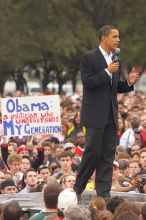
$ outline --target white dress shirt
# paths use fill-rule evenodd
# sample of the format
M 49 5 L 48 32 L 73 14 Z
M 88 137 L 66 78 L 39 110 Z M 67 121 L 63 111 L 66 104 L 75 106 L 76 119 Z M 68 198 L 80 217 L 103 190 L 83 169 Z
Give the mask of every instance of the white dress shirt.
M 104 57 L 107 64 L 108 65 L 112 63 L 112 58 L 113 54 L 111 51 L 108 55 L 101 47 L 100 45 L 99 48 L 101 52 Z M 105 70 L 110 77 L 112 81 L 112 75 L 106 68 Z

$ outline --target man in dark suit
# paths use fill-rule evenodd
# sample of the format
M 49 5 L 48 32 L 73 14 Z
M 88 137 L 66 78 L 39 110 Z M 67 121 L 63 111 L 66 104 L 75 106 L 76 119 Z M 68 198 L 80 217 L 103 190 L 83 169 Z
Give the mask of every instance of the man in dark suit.
M 113 55 L 113 51 L 118 47 L 120 42 L 118 28 L 108 25 L 101 27 L 99 33 L 99 37 L 100 43 L 98 48 L 94 50 L 90 51 L 83 55 L 80 65 L 81 77 L 82 82 L 83 86 L 83 94 L 81 114 L 81 124 L 86 127 L 87 135 L 87 145 L 83 155 L 79 171 L 74 188 L 77 194 L 80 195 L 84 190 L 89 179 L 96 169 L 95 185 L 96 183 L 96 191 L 98 196 L 109 197 L 111 188 L 112 180 L 113 161 L 114 159 L 117 140 L 117 118 L 118 112 L 117 93 L 123 93 L 132 91 L 134 89 L 133 84 L 138 80 L 139 76 L 134 67 L 128 77 L 128 79 L 124 81 L 120 81 L 120 76 L 121 68 L 120 61 L 116 62 L 112 60 Z

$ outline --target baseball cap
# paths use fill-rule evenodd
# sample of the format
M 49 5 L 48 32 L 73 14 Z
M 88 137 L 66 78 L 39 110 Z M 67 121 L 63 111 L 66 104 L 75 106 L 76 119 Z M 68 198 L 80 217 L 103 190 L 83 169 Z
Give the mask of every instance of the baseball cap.
M 9 186 L 15 186 L 15 184 L 13 180 L 11 179 L 7 179 L 9 180 L 4 180 L 1 184 L 1 189 L 4 189 Z
M 113 161 L 113 165 L 114 165 L 119 168 L 119 162 L 115 160 Z
M 59 144 L 60 143 L 58 138 L 56 137 L 50 137 L 46 139 L 43 141 L 47 141 L 51 143 Z
M 73 148 L 74 146 L 74 144 L 72 143 L 65 143 L 63 146 L 63 150 L 67 150 L 69 148 Z
M 27 151 L 28 153 L 29 149 L 25 146 L 21 146 L 23 147 L 19 147 L 17 151 L 18 154 L 22 152 L 23 151 Z
M 59 195 L 58 198 L 58 208 L 61 209 L 65 209 L 69 206 L 72 205 L 76 205 L 77 203 L 77 197 L 75 191 L 72 189 L 67 189 L 63 190 Z

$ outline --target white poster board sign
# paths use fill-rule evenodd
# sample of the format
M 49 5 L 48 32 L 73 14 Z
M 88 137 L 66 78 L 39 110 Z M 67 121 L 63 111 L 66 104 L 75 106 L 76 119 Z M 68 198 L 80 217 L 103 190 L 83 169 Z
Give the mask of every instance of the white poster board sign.
M 8 137 L 13 136 L 23 135 L 25 136 L 39 134 L 53 134 L 60 133 L 61 131 L 61 127 L 60 106 L 60 102 L 59 95 L 52 95 L 48 96 L 32 96 L 28 97 L 6 98 L 2 98 L 1 101 L 2 116 L 3 134 Z

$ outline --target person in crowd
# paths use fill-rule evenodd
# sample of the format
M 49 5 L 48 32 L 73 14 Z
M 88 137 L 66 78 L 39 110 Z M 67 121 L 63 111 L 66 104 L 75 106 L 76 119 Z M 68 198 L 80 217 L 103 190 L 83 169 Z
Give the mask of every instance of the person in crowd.
M 3 171 L 0 171 L 0 185 L 5 179 L 5 175 Z
M 126 120 L 128 116 L 128 112 L 127 109 L 125 110 L 123 101 L 119 101 L 118 104 L 118 111 L 120 115 L 124 121 Z
M 130 118 L 130 128 L 127 129 L 122 135 L 120 139 L 120 143 L 119 144 L 127 149 L 128 153 L 129 152 L 131 147 L 135 142 L 135 130 L 140 128 L 140 117 L 136 114 L 135 113 L 131 115 Z
M 70 189 L 65 189 L 62 191 L 60 193 L 58 197 L 58 205 L 57 203 L 58 211 L 58 215 L 59 219 L 63 219 L 62 220 L 64 219 L 64 212 L 68 207 L 72 205 L 76 205 L 78 203 L 76 194 L 73 189 L 68 188 Z
M 66 140 L 64 145 L 63 146 L 64 151 L 68 151 L 72 153 L 72 168 L 73 172 L 76 172 L 77 174 L 79 166 L 81 158 L 76 154 L 77 147 L 75 145 L 72 141 L 70 143 L 70 138 Z
M 135 177 L 140 173 L 141 169 L 141 163 L 137 160 L 130 160 L 128 165 L 129 169 L 129 177 Z
M 126 220 L 124 219 L 131 220 L 139 220 L 140 219 L 133 211 L 129 210 L 125 210 L 125 211 L 119 213 L 119 215 L 113 217 L 113 220 Z
M 145 172 L 146 174 L 146 149 L 144 148 L 140 150 L 140 162 L 142 166 L 142 169 L 140 173 L 144 173 Z
M 64 150 L 63 147 L 64 149 L 63 145 L 61 146 L 60 146 L 54 149 L 54 157 L 55 161 L 59 163 L 59 159 L 60 155 Z
M 29 157 L 25 155 L 23 156 L 22 157 L 22 158 L 20 166 L 20 170 L 23 174 L 24 173 L 31 167 L 31 162 Z
M 124 120 L 120 115 L 118 118 L 118 127 L 117 134 L 118 140 L 117 144 L 119 144 L 120 140 L 121 137 L 125 130 L 125 124 Z
M 9 142 L 8 145 L 8 151 L 9 155 L 17 152 L 17 144 L 13 142 Z
M 15 183 L 12 179 L 10 180 L 4 180 L 1 184 L 1 193 L 4 194 L 14 194 L 18 192 L 18 191 L 16 187 Z
M 123 162 L 129 162 L 130 158 L 130 155 L 126 152 L 123 151 L 123 153 L 120 153 L 117 158 L 119 163 L 119 164 Z
M 89 209 L 91 213 L 91 219 L 93 219 L 94 220 L 97 212 L 103 210 L 107 209 L 106 208 L 106 204 L 105 200 L 101 197 L 97 197 L 99 196 L 95 197 L 92 197 L 90 202 L 89 205 Z
M 135 144 L 134 143 L 131 147 L 130 154 L 132 158 L 135 154 L 136 153 L 140 154 L 138 153 L 140 153 L 140 149 L 141 149 L 139 145 Z
M 106 202 L 106 209 L 108 210 L 113 214 L 114 214 L 116 209 L 119 205 L 125 201 L 121 196 L 113 196 L 115 197 L 108 198 Z
M 76 178 L 75 175 L 69 174 L 67 175 L 65 175 L 61 177 L 60 182 L 61 185 L 63 189 L 69 189 L 67 188 L 73 189 L 74 187 L 75 182 Z
M 14 201 L 16 200 L 8 202 L 4 205 L 3 210 L 3 218 L 1 219 L 6 220 L 21 220 L 23 215 L 23 213 L 22 209 L 19 204 L 18 201 Z
M 45 205 L 45 209 L 36 214 L 35 214 L 28 220 L 43 220 L 45 216 L 48 216 L 52 214 L 53 212 L 53 214 L 57 214 L 57 209 L 58 197 L 61 191 L 61 187 L 59 183 L 56 183 L 58 182 L 54 179 L 51 179 L 48 183 L 44 190 L 43 196 Z
M 10 171 L 6 171 L 8 172 L 5 172 L 5 177 L 6 181 L 8 179 L 13 179 L 12 173 Z
M 17 185 L 20 180 L 22 180 L 23 174 L 24 173 L 20 172 L 20 166 L 22 161 L 22 157 L 19 155 L 15 153 L 16 154 L 12 154 L 8 156 L 7 163 L 9 167 L 9 169 L 13 177 L 13 179 L 16 185 Z
M 98 196 L 106 197 L 110 196 L 110 193 L 112 181 L 112 167 L 115 154 L 115 150 L 117 142 L 117 128 L 118 124 L 117 120 L 118 116 L 117 107 L 117 92 L 121 93 L 133 91 L 133 84 L 138 80 L 139 76 L 138 71 L 137 73 L 133 67 L 132 72 L 128 75 L 128 79 L 124 81 L 119 81 L 119 74 L 121 71 L 121 67 L 120 62 L 114 62 L 115 56 L 112 52 L 119 46 L 120 40 L 119 36 L 119 32 L 117 28 L 109 25 L 104 25 L 99 31 L 99 48 L 88 52 L 83 55 L 80 64 L 81 78 L 83 86 L 83 94 L 81 114 L 81 124 L 86 127 L 87 144 L 82 158 L 79 171 L 74 188 L 79 198 L 84 190 L 89 179 L 96 169 L 96 176 L 95 180 L 96 184 L 95 188 Z
M 80 132 L 78 132 L 76 136 L 76 140 L 75 138 L 76 142 L 76 145 L 75 156 L 78 156 L 80 159 L 81 160 L 83 154 L 86 144 L 86 136 L 84 132 L 82 131 Z
M 141 125 L 142 127 L 140 131 L 141 145 L 142 148 L 146 148 L 146 113 L 143 113 L 140 118 L 141 121 Z
M 37 182 L 37 173 L 35 169 L 33 168 L 31 168 L 27 170 L 24 174 L 24 181 L 26 186 L 20 191 L 20 194 L 30 193 L 36 186 Z
M 65 151 L 61 153 L 60 156 L 60 164 L 61 168 L 60 173 L 61 177 L 63 175 L 73 174 L 72 167 L 72 153 L 68 151 Z
M 36 148 L 37 152 L 37 156 L 31 160 L 31 167 L 32 167 L 36 170 L 37 170 L 39 166 L 43 163 L 44 157 L 44 151 L 43 146 L 37 146 Z
M 21 145 L 17 150 L 17 152 L 21 157 L 24 156 L 29 156 L 29 150 L 25 145 Z
M 116 148 L 115 155 L 115 159 L 117 162 L 120 155 L 121 154 L 126 153 L 126 149 L 122 146 L 121 145 L 117 145 Z
M 73 205 L 69 206 L 66 210 L 65 208 L 64 215 L 66 220 L 75 220 L 73 219 L 80 220 L 91 220 L 91 215 L 89 209 L 85 206 L 77 204 L 78 205 Z
M 98 219 L 103 220 L 113 220 L 113 216 L 111 212 L 107 210 L 101 210 L 103 211 L 99 211 L 97 212 L 95 217 L 94 220 L 100 220 Z
M 78 114 L 75 114 L 73 122 L 73 127 L 68 130 L 67 134 L 69 138 L 71 138 L 75 139 L 77 135 L 77 133 L 81 132 L 82 131 L 84 133 L 86 133 L 86 131 L 85 127 L 82 126 L 80 122 L 80 112 L 76 113 Z
M 126 201 L 128 202 L 122 202 L 116 209 L 114 213 L 113 219 L 117 220 L 119 215 L 124 212 L 128 210 L 129 211 L 133 212 L 139 219 L 140 217 L 140 209 L 139 205 L 134 202 L 130 202 Z M 126 219 L 127 219 L 127 218 L 125 215 Z
M 47 140 L 46 140 L 42 142 L 41 146 L 43 147 L 44 151 L 44 159 L 43 164 L 47 165 L 45 166 L 49 166 L 49 164 L 54 160 L 52 154 L 52 144 Z
M 59 163 L 60 162 L 53 162 L 49 165 L 50 175 L 55 177 L 56 176 L 60 173 L 61 167 Z
M 44 140 L 50 142 L 51 143 L 53 155 L 54 154 L 55 149 L 60 147 L 61 145 L 61 144 L 59 140 L 56 136 L 52 136 Z
M 38 171 L 38 173 L 43 180 L 45 184 L 46 183 L 47 183 L 48 178 L 50 175 L 50 171 L 48 167 L 49 166 L 44 165 L 40 165 L 42 166 L 39 166 Z

